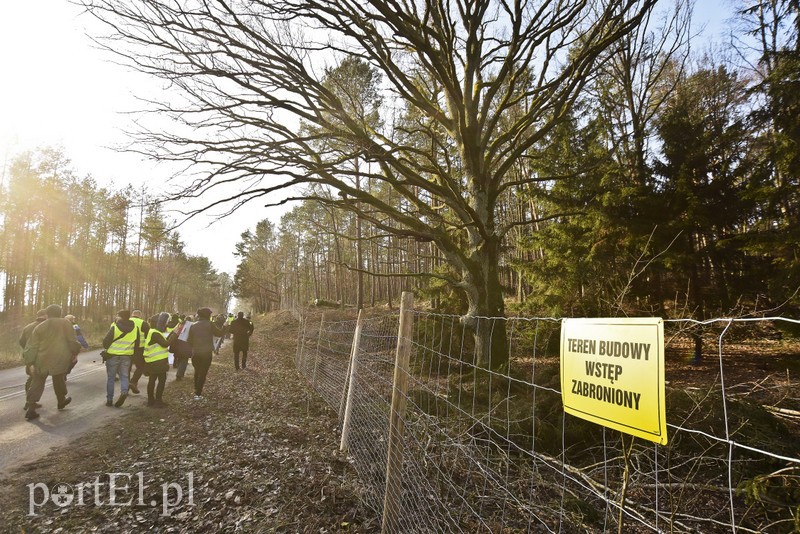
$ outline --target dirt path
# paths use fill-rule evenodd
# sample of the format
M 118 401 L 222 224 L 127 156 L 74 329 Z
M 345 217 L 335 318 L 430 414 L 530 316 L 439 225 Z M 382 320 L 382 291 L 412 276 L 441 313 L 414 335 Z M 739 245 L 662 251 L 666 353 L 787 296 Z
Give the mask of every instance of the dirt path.
M 336 415 L 304 385 L 293 364 L 296 324 L 288 314 L 274 314 L 257 321 L 248 371 L 234 372 L 229 345 L 213 363 L 202 401 L 193 401 L 191 381 L 169 382 L 164 399 L 171 405 L 163 410 L 138 407 L 38 461 L 18 467 L 0 481 L 0 524 L 3 531 L 48 532 L 136 532 L 152 530 L 162 532 L 377 532 L 380 525 L 358 507 L 356 475 L 337 449 Z

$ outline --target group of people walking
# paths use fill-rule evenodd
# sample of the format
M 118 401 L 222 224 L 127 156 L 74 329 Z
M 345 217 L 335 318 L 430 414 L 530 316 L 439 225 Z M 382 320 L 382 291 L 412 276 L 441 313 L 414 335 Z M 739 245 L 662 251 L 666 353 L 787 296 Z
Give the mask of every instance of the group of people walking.
M 222 315 L 212 322 L 212 310 L 208 308 L 197 309 L 196 317 L 161 312 L 145 320 L 140 310 L 121 310 L 105 335 L 101 354 L 106 367 L 106 406 L 121 407 L 130 393 L 139 393 L 138 382 L 143 375 L 147 377 L 148 407 L 164 407 L 163 394 L 169 369 L 169 353 L 174 353 L 174 364 L 177 369 L 176 380 L 183 379 L 190 359 L 194 368 L 194 400 L 200 400 L 213 355 L 218 354 L 223 338 L 232 335 L 235 366 L 239 371 L 239 356 L 242 355 L 241 367 L 246 368 L 249 339 L 253 332 L 253 323 L 240 312 L 235 320 L 232 314 Z M 37 319 L 23 329 L 20 339 L 27 374 L 25 416 L 29 421 L 40 417 L 37 411 L 47 377 L 51 376 L 59 410 L 63 409 L 73 400 L 67 395 L 66 376 L 76 363 L 81 349 L 89 347 L 72 315 L 61 317 L 61 306 L 51 305 L 37 313 Z M 115 381 L 120 383 L 119 397 L 114 401 Z

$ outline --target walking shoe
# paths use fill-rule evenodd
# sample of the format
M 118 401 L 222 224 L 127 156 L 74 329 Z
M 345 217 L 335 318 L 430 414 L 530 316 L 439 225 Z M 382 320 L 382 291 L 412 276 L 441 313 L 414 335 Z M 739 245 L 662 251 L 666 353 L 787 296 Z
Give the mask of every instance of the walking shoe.
M 118 408 L 122 406 L 124 403 L 127 397 L 127 393 L 123 393 L 125 394 L 121 394 L 117 401 L 113 405 Z
M 59 401 L 57 406 L 58 410 L 63 410 L 67 405 L 71 403 L 72 400 L 71 397 L 65 397 L 63 400 Z
M 38 413 L 33 410 L 28 410 L 25 416 L 26 420 L 33 420 L 39 418 L 40 416 Z
M 150 398 L 148 398 L 147 402 L 147 406 L 150 407 L 154 407 L 156 403 L 156 402 L 154 399 Z
M 194 396 L 194 400 L 201 400 L 204 398 L 200 395 L 196 394 Z
M 160 399 L 156 399 L 154 405 L 155 408 L 165 408 L 169 405 Z
M 129 390 L 130 392 L 135 394 L 139 394 L 140 392 L 136 383 L 130 383 L 129 386 Z
M 106 406 L 111 407 L 113 406 L 113 402 L 112 399 L 107 399 L 106 404 Z
M 36 402 L 37 403 L 33 403 L 33 408 L 36 409 L 41 408 L 42 406 L 40 403 Z M 29 403 L 26 402 L 24 406 L 23 410 L 27 411 L 29 406 Z

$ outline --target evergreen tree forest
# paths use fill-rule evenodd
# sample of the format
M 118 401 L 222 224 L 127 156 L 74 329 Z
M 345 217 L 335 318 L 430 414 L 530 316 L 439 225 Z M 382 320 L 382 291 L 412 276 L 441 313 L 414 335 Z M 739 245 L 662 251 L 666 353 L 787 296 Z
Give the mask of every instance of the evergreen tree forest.
M 170 229 L 173 224 L 165 215 L 160 204 L 153 203 L 150 189 L 137 190 L 132 186 L 119 190 L 101 187 L 90 177 L 78 177 L 62 149 L 45 148 L 18 155 L 8 164 L 0 194 L 0 265 L 3 323 L 10 327 L 29 323 L 36 311 L 50 304 L 61 304 L 63 311 L 85 320 L 110 322 L 119 308 L 140 309 L 147 313 L 166 311 L 192 312 L 203 305 L 225 310 L 230 299 L 232 282 L 228 274 L 216 272 L 207 258 L 188 255 L 178 233 Z
M 507 312 L 557 316 L 652 315 L 703 319 L 768 311 L 797 316 L 800 305 L 800 15 L 797 1 L 765 1 L 738 2 L 733 51 L 701 40 L 691 24 L 691 6 L 681 2 L 645 17 L 641 24 L 605 51 L 569 109 L 549 109 L 555 124 L 506 168 L 502 187 L 497 190 L 494 228 L 505 228 L 499 248 L 499 277 Z M 369 161 L 368 149 L 364 157 L 350 157 L 346 171 L 350 192 L 312 183 L 277 224 L 265 220 L 243 235 L 237 251 L 241 261 L 235 280 L 236 291 L 262 312 L 279 304 L 396 305 L 401 291 L 410 288 L 437 310 L 465 314 L 470 307 L 467 293 L 453 281 L 458 271 L 435 235 L 403 231 L 403 222 L 381 215 L 389 211 L 422 214 L 464 243 L 471 238 L 449 202 L 422 189 L 410 189 L 426 204 L 422 209 L 377 176 L 387 166 Z M 382 74 L 360 59 L 350 57 L 326 71 L 322 83 L 346 103 L 347 115 L 417 148 L 419 168 L 463 168 L 447 164 L 462 157 L 435 123 L 410 104 L 388 108 L 379 98 Z M 346 159 L 341 154 L 365 154 L 335 145 L 342 140 L 321 139 L 317 148 L 322 157 Z M 498 118 L 497 132 L 506 132 L 503 121 L 513 124 L 515 109 L 521 113 L 532 101 L 522 96 Z M 358 204 L 361 190 L 385 203 L 387 209 Z

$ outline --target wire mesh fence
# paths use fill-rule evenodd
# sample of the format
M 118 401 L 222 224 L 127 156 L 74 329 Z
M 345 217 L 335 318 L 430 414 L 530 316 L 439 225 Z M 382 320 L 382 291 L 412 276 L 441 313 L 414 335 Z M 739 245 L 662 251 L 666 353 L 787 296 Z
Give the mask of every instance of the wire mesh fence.
M 668 446 L 655 445 L 563 413 L 559 368 L 559 318 L 477 318 L 478 324 L 463 325 L 460 316 L 415 311 L 405 401 L 402 474 L 398 482 L 386 483 L 389 425 L 399 315 L 362 318 L 357 352 L 352 354 L 356 319 L 328 320 L 306 316 L 302 323 L 295 363 L 320 395 L 343 417 L 348 394 L 350 410 L 346 440 L 349 457 L 363 482 L 363 503 L 380 516 L 387 498 L 397 503 L 401 512 L 393 530 L 407 532 L 800 532 L 800 346 L 781 339 L 782 330 L 797 329 L 800 321 L 781 318 L 665 321 Z M 472 333 L 481 328 L 505 339 L 510 362 L 502 373 L 480 364 L 481 353 Z

